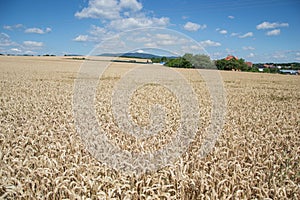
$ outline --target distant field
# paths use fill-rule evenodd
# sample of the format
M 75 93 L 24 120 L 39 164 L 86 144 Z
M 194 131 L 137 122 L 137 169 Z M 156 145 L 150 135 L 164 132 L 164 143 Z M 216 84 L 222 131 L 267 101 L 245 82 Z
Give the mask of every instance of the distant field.
M 213 150 L 204 158 L 200 159 L 197 153 L 205 135 L 205 131 L 210 122 L 211 104 L 208 91 L 203 80 L 194 69 L 174 69 L 183 75 L 193 88 L 200 105 L 199 133 L 185 154 L 172 165 L 159 170 L 138 176 L 114 170 L 96 159 L 88 152 L 75 128 L 72 105 L 74 84 L 78 71 L 84 60 L 67 59 L 66 57 L 12 57 L 0 56 L 0 195 L 0 199 L 143 199 L 300 199 L 300 76 L 287 75 L 220 71 L 226 91 L 227 108 L 223 130 Z M 111 112 L 108 103 L 114 86 L 125 73 L 136 67 L 143 67 L 143 64 L 113 63 L 104 73 L 98 86 L 96 112 L 99 120 L 106 117 L 110 120 Z M 132 98 L 132 107 L 133 117 L 139 125 L 147 125 L 150 115 L 143 105 L 150 102 L 136 97 L 144 97 L 147 91 L 142 91 Z M 113 131 L 110 136 L 114 142 L 122 148 L 130 150 L 138 150 L 139 144 L 133 144 L 126 135 L 120 135 Z M 170 116 L 176 116 L 178 105 L 172 106 L 166 103 Z M 160 95 L 170 95 L 163 99 L 174 102 L 172 94 L 156 88 Z M 154 148 L 145 144 L 146 148 Z M 163 140 L 159 145 L 165 145 Z M 97 63 L 102 61 L 90 61 Z M 170 136 L 166 135 L 166 141 Z

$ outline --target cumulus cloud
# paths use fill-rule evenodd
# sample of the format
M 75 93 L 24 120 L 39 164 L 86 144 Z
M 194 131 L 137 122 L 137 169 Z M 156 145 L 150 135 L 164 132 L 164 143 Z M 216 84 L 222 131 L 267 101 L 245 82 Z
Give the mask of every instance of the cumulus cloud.
M 230 36 L 234 37 L 239 35 L 239 33 L 233 32 L 233 34 L 232 32 Z
M 80 11 L 75 13 L 76 18 L 91 18 L 100 19 L 104 26 L 106 33 L 110 30 L 114 30 L 121 31 L 121 30 L 145 27 L 153 26 L 158 27 L 164 27 L 168 25 L 170 20 L 166 17 L 162 17 L 158 18 L 149 16 L 142 12 L 143 5 L 139 1 L 135 0 L 90 0 L 88 6 L 84 8 Z
M 135 17 L 123 18 L 115 20 L 113 20 L 109 23 L 108 28 L 118 30 L 122 30 L 138 28 L 155 26 L 158 27 L 164 27 L 168 25 L 169 23 L 169 18 L 164 17 L 160 18 L 149 18 L 145 16 L 140 16 L 142 17 Z
M 35 28 L 29 28 L 25 30 L 25 33 L 30 33 L 43 34 L 48 33 L 52 31 L 52 29 L 48 27 L 44 30 L 40 29 L 41 28 L 37 28 L 33 27 Z
M 107 33 L 107 30 L 105 28 L 94 25 L 91 25 L 91 28 L 89 32 L 91 35 L 98 36 L 102 36 L 102 35 Z
M 167 46 L 180 45 L 182 45 L 187 43 L 189 42 L 185 39 L 180 37 L 177 36 L 179 35 L 174 35 L 166 33 L 157 33 L 155 34 L 151 34 L 147 36 L 149 37 L 140 37 L 142 38 L 136 37 L 131 39 L 133 42 L 137 41 L 141 41 L 147 47 Z
M 75 15 L 76 17 L 81 18 L 92 18 L 115 19 L 120 18 L 120 12 L 119 14 L 120 8 L 116 0 L 90 0 L 88 6 L 89 7 L 83 8 L 80 12 L 76 12 Z
M 36 28 L 29 28 L 25 30 L 25 33 L 31 33 L 44 34 L 44 31 L 42 29 Z
M 266 35 L 271 36 L 275 36 L 280 34 L 281 33 L 280 29 L 273 29 L 275 30 L 268 31 L 266 34 Z
M 25 41 L 23 42 L 24 46 L 33 48 L 38 47 L 42 47 L 43 46 L 43 42 L 31 41 Z
M 135 52 L 139 53 L 145 53 L 145 51 L 141 49 L 140 49 Z
M 275 52 L 272 57 L 276 59 L 283 59 L 288 57 L 285 55 L 285 54 L 277 52 Z
M 12 26 L 8 25 L 3 26 L 3 28 L 7 30 L 11 30 L 18 29 L 23 27 L 23 24 L 18 24 L 14 25 L 10 25 Z
M 239 38 L 243 38 L 252 37 L 253 36 L 253 32 L 248 32 L 244 34 L 239 36 Z
M 44 46 L 43 42 L 31 41 L 23 41 L 23 43 L 19 43 L 12 41 L 8 35 L 4 33 L 0 33 L 0 47 L 1 51 L 4 51 L 8 53 L 19 54 L 33 54 L 37 53 L 30 50 L 39 49 L 40 49 Z
M 257 25 L 256 28 L 256 29 L 260 30 L 261 29 L 272 29 L 282 27 L 287 27 L 290 25 L 287 23 L 280 23 L 276 22 L 272 23 L 268 22 L 264 21 L 266 22 L 262 22 L 262 23 Z
M 124 11 L 129 11 L 136 12 L 141 10 L 143 5 L 139 2 L 135 0 L 119 0 L 121 1 L 115 0 L 90 0 L 88 6 L 80 11 L 75 13 L 75 16 L 79 18 L 88 18 L 105 19 L 110 20 L 117 19 L 121 18 L 121 12 Z
M 136 12 L 137 11 L 141 10 L 142 8 L 142 4 L 135 0 L 121 0 L 119 4 L 120 8 L 123 9 L 121 8 L 126 9 L 128 9 Z
M 47 27 L 45 30 L 46 33 L 51 32 L 53 30 L 51 28 Z
M 206 41 L 201 41 L 200 44 L 204 47 L 214 47 L 221 46 L 221 43 L 209 40 L 204 40 Z
M 229 19 L 234 19 L 236 17 L 229 15 L 231 16 L 228 16 Z
M 157 33 L 159 34 L 155 34 L 155 39 L 170 40 L 174 40 L 178 38 L 174 36 L 169 34 Z
M 144 46 L 150 48 L 157 48 L 158 46 L 156 42 L 148 42 L 150 43 L 145 43 Z
M 10 39 L 10 36 L 5 33 L 0 33 L 0 46 L 11 46 L 16 44 Z
M 249 53 L 251 54 L 247 55 L 248 58 L 252 58 L 256 56 L 255 55 L 254 53 Z
M 17 53 L 19 53 L 23 51 L 17 48 L 11 48 L 10 51 Z
M 219 33 L 222 34 L 227 34 L 227 30 L 222 29 L 224 30 L 219 30 Z
M 88 41 L 88 37 L 89 39 L 88 35 L 78 35 L 77 37 L 73 39 L 73 41 L 80 42 L 84 42 Z
M 201 25 L 196 23 L 191 22 L 187 22 L 184 26 L 184 29 L 188 31 L 198 31 L 199 29 L 203 29 L 207 28 L 207 25 L 205 24 Z

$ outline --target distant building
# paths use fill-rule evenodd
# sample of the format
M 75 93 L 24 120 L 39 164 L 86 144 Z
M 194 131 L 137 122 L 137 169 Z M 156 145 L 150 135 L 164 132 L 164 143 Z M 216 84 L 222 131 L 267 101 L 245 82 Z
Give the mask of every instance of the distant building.
M 276 66 L 272 64 L 264 64 L 264 67 L 267 68 L 276 68 Z
M 229 55 L 224 59 L 228 61 L 229 60 L 233 59 L 238 60 L 238 57 L 231 55 Z
M 253 64 L 252 62 L 245 62 L 245 63 L 248 67 L 252 68 Z

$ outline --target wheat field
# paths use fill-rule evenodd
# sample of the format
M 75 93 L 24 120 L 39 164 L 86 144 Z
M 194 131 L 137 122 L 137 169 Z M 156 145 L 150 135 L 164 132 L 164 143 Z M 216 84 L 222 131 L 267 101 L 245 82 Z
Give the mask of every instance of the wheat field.
M 187 151 L 172 164 L 159 169 L 138 175 L 117 170 L 91 155 L 76 129 L 72 106 L 74 83 L 83 60 L 68 59 L 64 57 L 14 57 L 0 56 L 0 63 L 0 199 L 300 199 L 300 77 L 287 75 L 220 71 L 226 92 L 226 109 L 225 121 L 222 131 L 212 151 L 203 158 L 198 158 L 198 150 L 205 137 L 205 130 L 210 122 L 211 104 L 209 100 L 209 92 L 204 82 L 193 69 L 174 69 L 187 79 L 194 90 L 200 105 L 199 131 Z M 166 108 L 171 126 L 175 129 L 179 126 L 177 118 L 179 104 L 171 93 L 158 86 L 149 85 L 132 96 L 131 113 L 136 123 L 143 126 L 149 124 L 149 113 L 143 105 L 160 101 Z M 98 86 L 96 111 L 98 120 L 105 118 L 109 123 L 113 118 L 109 104 L 113 87 L 123 75 L 137 65 L 133 63 L 114 63 L 104 73 Z M 107 130 L 112 141 L 121 148 L 131 151 L 140 151 L 138 141 L 134 141 L 131 136 L 115 131 L 114 127 L 102 123 L 102 128 Z M 160 148 L 172 138 L 172 131 L 164 133 L 157 144 L 152 142 L 153 136 L 148 140 L 143 140 L 145 150 Z M 147 100 L 142 99 L 147 93 L 152 97 Z M 163 96 L 156 100 L 158 94 Z

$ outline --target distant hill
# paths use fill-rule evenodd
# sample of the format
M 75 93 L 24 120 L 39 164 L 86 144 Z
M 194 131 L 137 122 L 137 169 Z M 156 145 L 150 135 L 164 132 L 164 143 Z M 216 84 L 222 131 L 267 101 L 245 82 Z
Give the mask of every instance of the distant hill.
M 137 58 L 141 58 L 146 59 L 156 58 L 160 58 L 161 56 L 156 55 L 152 54 L 142 53 L 126 53 L 120 56 L 121 57 Z
M 102 56 L 117 57 L 137 58 L 147 59 L 156 58 L 160 58 L 163 56 L 160 56 L 152 54 L 144 53 L 139 53 L 136 52 L 132 53 L 105 53 L 98 56 Z

